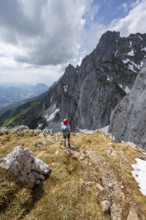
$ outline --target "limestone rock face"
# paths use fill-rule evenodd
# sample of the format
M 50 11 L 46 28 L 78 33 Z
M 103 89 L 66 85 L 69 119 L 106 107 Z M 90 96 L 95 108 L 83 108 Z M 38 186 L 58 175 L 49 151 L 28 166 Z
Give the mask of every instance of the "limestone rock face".
M 115 137 L 118 141 L 124 140 L 125 141 L 130 141 L 135 143 L 146 149 L 146 62 L 145 62 L 143 67 L 139 74 L 138 75 L 130 93 L 117 105 L 111 116 L 111 120 L 109 130 Z
M 45 175 L 50 174 L 51 172 L 51 168 L 41 160 L 33 156 L 30 151 L 20 146 L 17 146 L 14 150 L 2 159 L 2 163 L 0 165 L 2 167 L 9 170 L 12 173 L 21 181 L 29 185 L 31 188 L 38 184 L 43 180 L 45 179 Z
M 64 118 L 69 118 L 72 128 L 78 127 L 81 128 L 95 129 L 103 127 L 109 124 L 111 112 L 116 106 L 130 90 L 139 71 L 143 63 L 144 56 L 146 55 L 145 46 L 146 48 L 146 35 L 136 34 L 123 39 L 118 32 L 111 32 L 109 31 L 103 34 L 95 50 L 83 59 L 81 65 L 74 68 L 71 64 L 67 67 L 64 74 L 61 78 L 51 90 L 46 98 L 42 103 L 46 109 L 43 114 L 47 121 L 47 126 L 55 131 L 59 126 L 59 122 Z
M 23 114 L 18 119 L 13 121 L 13 123 L 27 124 L 31 128 L 36 128 L 37 126 L 43 128 L 47 126 L 50 129 L 55 132 L 60 130 L 60 123 L 64 118 L 68 118 L 70 122 L 72 130 L 78 127 L 82 129 L 96 129 L 107 126 L 110 121 L 110 117 L 111 113 L 116 106 L 131 89 L 138 73 L 142 66 L 144 58 L 146 54 L 146 34 L 132 34 L 127 37 L 120 37 L 120 33 L 116 32 L 107 31 L 101 38 L 97 46 L 92 53 L 86 56 L 82 61 L 81 65 L 76 67 L 76 68 L 69 64 L 65 71 L 64 75 L 55 83 L 50 88 L 46 94 L 46 95 L 38 99 L 37 104 L 34 108 L 30 105 L 19 107 L 19 112 L 31 106 L 30 110 Z M 15 115 L 10 112 L 0 117 L 0 126 L 11 115 L 15 118 L 17 118 L 17 111 L 15 111 Z

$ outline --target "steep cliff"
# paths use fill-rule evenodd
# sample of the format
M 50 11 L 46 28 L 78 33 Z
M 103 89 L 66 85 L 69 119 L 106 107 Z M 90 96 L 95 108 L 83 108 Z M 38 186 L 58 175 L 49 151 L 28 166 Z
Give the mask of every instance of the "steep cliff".
M 116 138 L 119 141 L 123 140 L 135 142 L 133 143 L 137 144 L 146 149 L 146 62 L 145 62 L 143 67 L 138 75 L 130 93 L 119 103 L 115 109 L 112 114 L 111 119 L 109 130 Z
M 103 127 L 109 124 L 111 112 L 122 99 L 130 90 L 143 63 L 144 56 L 146 55 L 146 34 L 132 34 L 128 37 L 120 37 L 120 33 L 116 32 L 107 31 L 101 38 L 97 46 L 93 52 L 84 58 L 80 66 L 74 68 L 71 64 L 67 67 L 63 76 L 49 89 L 48 93 L 45 97 L 38 100 L 37 104 L 18 118 L 17 115 L 17 108 L 13 114 L 13 120 L 8 121 L 11 111 L 0 118 L 0 125 L 5 125 L 7 119 L 7 125 L 26 124 L 33 128 L 38 126 L 40 127 L 47 126 L 54 131 L 60 130 L 60 122 L 65 117 L 69 118 L 72 128 L 78 127 L 83 128 L 94 129 Z M 23 105 L 22 109 L 26 107 Z

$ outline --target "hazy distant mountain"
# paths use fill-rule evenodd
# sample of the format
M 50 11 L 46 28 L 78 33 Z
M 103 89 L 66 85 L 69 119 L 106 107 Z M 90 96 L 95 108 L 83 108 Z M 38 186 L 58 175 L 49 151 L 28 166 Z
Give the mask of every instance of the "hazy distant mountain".
M 22 85 L 15 87 L 17 86 L 0 85 L 0 109 L 9 105 L 13 105 L 14 104 L 22 101 L 28 99 L 35 97 L 48 90 L 48 86 L 44 84 L 40 83 L 36 85 L 32 85 L 26 84 Z

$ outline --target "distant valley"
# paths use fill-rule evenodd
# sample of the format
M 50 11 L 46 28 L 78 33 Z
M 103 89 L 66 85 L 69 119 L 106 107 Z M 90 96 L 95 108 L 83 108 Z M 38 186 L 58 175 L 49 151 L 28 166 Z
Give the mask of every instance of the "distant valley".
M 48 86 L 44 84 L 40 83 L 39 84 L 33 85 L 24 85 L 19 87 L 18 85 L 16 86 L 8 86 L 0 85 L 0 115 L 4 113 L 5 112 L 10 109 L 18 106 L 25 103 L 29 100 L 40 95 L 48 90 Z

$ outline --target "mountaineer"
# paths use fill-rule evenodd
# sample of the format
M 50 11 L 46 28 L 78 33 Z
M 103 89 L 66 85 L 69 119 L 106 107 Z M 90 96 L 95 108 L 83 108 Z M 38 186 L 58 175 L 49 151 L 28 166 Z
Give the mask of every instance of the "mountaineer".
M 61 126 L 61 130 L 63 135 L 64 141 L 64 145 L 66 148 L 66 146 L 70 147 L 70 133 L 71 131 L 68 119 L 64 119 L 62 125 Z M 66 139 L 67 141 L 67 146 L 66 143 Z

